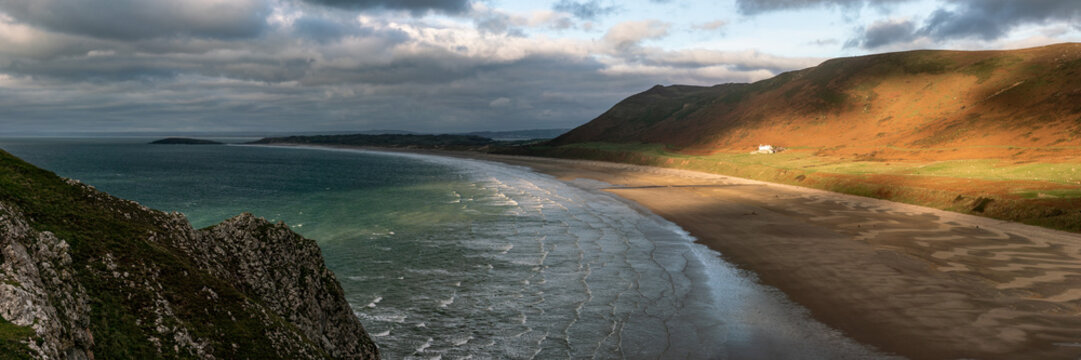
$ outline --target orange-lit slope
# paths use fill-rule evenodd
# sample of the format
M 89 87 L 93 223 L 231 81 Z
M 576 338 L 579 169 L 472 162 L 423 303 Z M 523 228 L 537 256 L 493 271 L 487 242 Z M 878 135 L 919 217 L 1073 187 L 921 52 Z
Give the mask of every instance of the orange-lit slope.
M 658 86 L 625 99 L 594 120 L 554 140 L 557 145 L 593 141 L 664 143 L 688 153 L 711 153 L 719 151 L 745 151 L 760 143 L 791 147 L 887 147 L 911 149 L 967 148 L 992 146 L 992 150 L 974 150 L 982 157 L 1011 154 L 1008 149 L 993 150 L 1002 146 L 1033 147 L 1081 146 L 1081 44 L 1069 43 L 1029 49 L 1006 51 L 915 51 L 833 59 L 811 68 L 791 72 L 750 84 L 725 84 L 712 87 Z

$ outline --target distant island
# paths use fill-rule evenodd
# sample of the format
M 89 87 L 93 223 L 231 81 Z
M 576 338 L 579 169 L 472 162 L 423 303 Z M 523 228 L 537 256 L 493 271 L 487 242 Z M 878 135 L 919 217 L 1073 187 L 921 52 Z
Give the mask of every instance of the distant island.
M 153 141 L 148 144 L 152 144 L 179 145 L 220 145 L 224 143 L 215 141 L 209 140 L 189 138 L 175 137 L 171 137 Z

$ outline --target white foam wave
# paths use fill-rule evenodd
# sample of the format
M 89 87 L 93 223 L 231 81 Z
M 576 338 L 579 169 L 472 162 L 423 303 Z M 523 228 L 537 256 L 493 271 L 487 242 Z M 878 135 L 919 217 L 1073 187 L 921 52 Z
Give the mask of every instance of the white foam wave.
M 439 301 L 439 307 L 441 308 L 445 308 L 454 303 L 456 297 L 456 293 L 455 293 L 448 299 Z
M 463 275 L 457 272 L 453 272 L 443 269 L 405 269 L 405 271 L 412 273 L 424 275 L 429 275 L 452 276 L 458 276 Z
M 355 312 L 356 315 L 364 319 L 379 322 L 404 323 L 408 317 L 408 315 L 396 314 L 371 314 Z
M 376 280 L 385 279 L 385 277 L 383 276 L 348 276 L 347 279 L 354 281 L 361 281 Z
M 469 336 L 461 337 L 463 336 L 452 337 L 450 340 L 451 344 L 456 347 L 459 347 L 466 344 L 475 337 L 470 335 Z
M 501 254 L 507 254 L 510 250 L 514 248 L 514 244 L 507 244 L 498 248 L 501 249 Z
M 433 338 L 429 337 L 426 342 L 419 346 L 416 350 L 416 352 L 423 352 L 430 347 L 431 347 L 433 340 Z
M 432 322 L 430 326 L 423 322 L 375 334 L 385 343 L 398 343 L 399 359 L 466 352 L 479 358 L 528 358 L 555 344 L 569 357 L 618 358 L 627 353 L 657 358 L 750 358 L 767 353 L 753 348 L 764 343 L 781 349 L 777 354 L 818 358 L 872 358 L 822 334 L 829 328 L 804 325 L 804 317 L 782 300 L 778 305 L 774 293 L 764 292 L 734 268 L 724 268 L 716 253 L 694 242 L 694 238 L 678 226 L 615 199 L 613 195 L 595 191 L 602 185 L 572 186 L 547 176 L 491 162 L 395 153 L 464 170 L 459 174 L 473 182 L 466 189 L 435 200 L 458 202 L 463 214 L 482 214 L 496 224 L 472 223 L 461 247 L 472 251 L 478 264 L 429 270 L 408 270 L 411 281 L 433 281 L 432 291 L 409 298 L 431 312 L 432 303 L 448 310 L 437 311 L 451 319 L 428 320 L 428 316 L 413 316 Z M 495 327 L 494 335 L 477 338 L 463 334 L 435 343 L 430 334 L 459 334 L 460 329 L 480 324 Z M 406 315 L 357 315 L 378 322 L 405 322 Z M 656 342 L 624 341 L 647 335 Z M 379 305 L 378 313 L 394 307 L 390 303 Z M 460 278 L 470 282 L 471 287 L 461 288 Z M 493 344 L 493 349 L 481 349 L 483 343 Z M 449 284 L 454 292 L 444 299 Z M 463 293 L 463 299 L 455 303 L 458 291 Z

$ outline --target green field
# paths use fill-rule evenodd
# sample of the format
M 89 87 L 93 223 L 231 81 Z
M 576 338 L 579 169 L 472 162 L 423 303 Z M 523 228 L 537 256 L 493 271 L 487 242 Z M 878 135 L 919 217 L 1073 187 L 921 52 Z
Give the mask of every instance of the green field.
M 569 144 L 561 146 L 536 146 L 515 153 L 543 156 L 607 161 L 692 170 L 770 182 L 801 186 L 919 205 L 1081 233 L 1081 162 L 1051 163 L 1020 163 L 991 159 L 931 161 L 892 161 L 849 159 L 816 155 L 817 148 L 795 148 L 774 154 L 722 153 L 698 156 L 679 153 L 661 144 L 621 143 L 594 143 Z
M 704 156 L 686 155 L 667 150 L 664 145 L 656 144 L 581 143 L 562 146 L 565 148 L 574 148 L 614 152 L 625 152 L 649 155 L 681 160 L 714 161 L 745 166 L 764 166 L 778 169 L 853 175 L 883 174 L 890 175 L 934 176 L 999 181 L 1011 180 L 1030 181 L 1043 181 L 1067 185 L 1081 185 L 1081 163 L 1037 163 L 1019 164 L 998 160 L 985 159 L 973 160 L 953 160 L 929 162 L 902 161 L 898 162 L 848 160 L 814 155 L 812 149 L 797 148 L 774 154 L 721 153 Z M 1058 196 L 1081 197 L 1077 192 L 1065 192 Z

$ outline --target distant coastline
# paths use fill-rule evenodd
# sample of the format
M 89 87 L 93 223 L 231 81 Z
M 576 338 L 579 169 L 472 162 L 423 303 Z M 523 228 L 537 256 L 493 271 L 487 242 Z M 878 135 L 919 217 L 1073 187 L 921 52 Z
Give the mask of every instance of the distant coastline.
M 507 149 L 538 144 L 549 140 L 549 138 L 542 138 L 522 140 L 497 140 L 488 137 L 466 134 L 441 134 L 437 135 L 423 134 L 351 134 L 349 135 L 326 135 L 304 136 L 268 137 L 248 143 L 254 145 L 307 145 L 328 146 L 371 147 L 399 149 L 417 149 L 471 151 L 486 152 L 503 151 Z
M 175 137 L 171 137 L 150 142 L 149 144 L 160 145 L 221 145 L 224 143 L 216 141 L 201 139 L 189 138 Z

